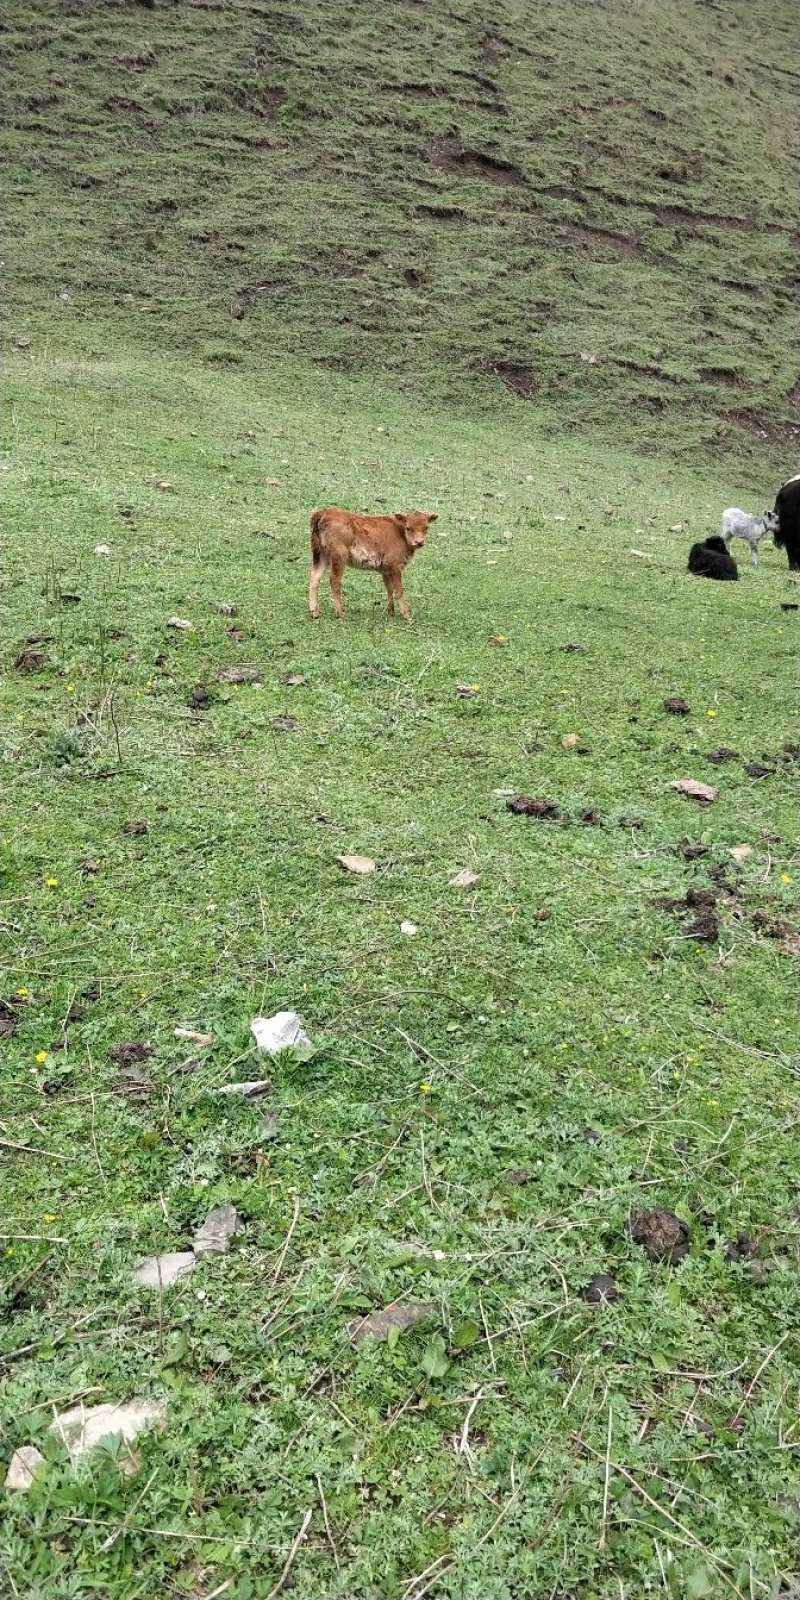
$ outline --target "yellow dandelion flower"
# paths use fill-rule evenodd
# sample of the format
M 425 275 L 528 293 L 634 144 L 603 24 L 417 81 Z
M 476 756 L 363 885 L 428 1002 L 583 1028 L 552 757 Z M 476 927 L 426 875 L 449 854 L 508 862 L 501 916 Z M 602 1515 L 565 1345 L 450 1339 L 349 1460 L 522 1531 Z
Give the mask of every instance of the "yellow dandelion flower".
M 709 709 L 706 713 L 708 717 L 713 718 L 718 715 L 717 711 L 713 709 Z
M 71 694 L 75 692 L 75 686 L 69 683 L 66 687 L 66 693 Z
M 44 1050 L 40 1050 L 35 1056 L 36 1063 L 42 1064 L 48 1060 L 48 1052 Z
M 792 880 L 791 876 L 785 873 L 781 875 L 781 881 L 787 884 L 791 884 Z
M 29 993 L 28 987 L 21 987 L 16 990 L 16 995 L 19 997 L 27 997 Z
M 471 683 L 470 687 L 473 692 L 480 692 L 480 685 L 476 683 Z
M 48 1223 L 54 1223 L 57 1219 L 57 1215 L 49 1212 L 47 1212 L 42 1214 L 43 1220 Z
M 427 1094 L 431 1092 L 431 1084 L 427 1082 L 423 1082 L 419 1084 L 419 1089 L 423 1094 Z
M 59 881 L 56 877 L 51 877 L 46 880 L 47 887 L 54 888 L 58 886 Z

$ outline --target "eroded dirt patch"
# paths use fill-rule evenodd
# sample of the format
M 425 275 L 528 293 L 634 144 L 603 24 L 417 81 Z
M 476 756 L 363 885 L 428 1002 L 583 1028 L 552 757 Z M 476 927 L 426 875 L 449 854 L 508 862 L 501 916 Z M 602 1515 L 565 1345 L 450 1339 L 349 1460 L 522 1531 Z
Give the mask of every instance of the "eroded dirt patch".
M 497 362 L 478 368 L 487 375 L 497 378 L 518 397 L 529 401 L 537 398 L 539 390 L 538 381 L 531 367 L 523 364 L 503 362 Z
M 462 145 L 458 139 L 437 140 L 428 147 L 427 156 L 437 170 L 446 174 L 480 178 L 493 183 L 506 186 L 525 186 L 526 177 L 515 164 L 493 154 Z

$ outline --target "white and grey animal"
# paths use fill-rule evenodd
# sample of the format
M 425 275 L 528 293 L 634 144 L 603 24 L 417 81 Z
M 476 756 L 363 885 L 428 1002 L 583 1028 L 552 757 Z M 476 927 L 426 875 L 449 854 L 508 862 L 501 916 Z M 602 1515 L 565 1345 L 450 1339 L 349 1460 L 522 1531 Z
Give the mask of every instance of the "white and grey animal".
M 766 534 L 775 532 L 779 520 L 775 510 L 766 511 L 762 516 L 754 516 L 738 508 L 730 508 L 723 511 L 721 535 L 729 552 L 733 538 L 741 538 L 749 544 L 753 565 L 759 565 L 758 548 L 759 542 Z

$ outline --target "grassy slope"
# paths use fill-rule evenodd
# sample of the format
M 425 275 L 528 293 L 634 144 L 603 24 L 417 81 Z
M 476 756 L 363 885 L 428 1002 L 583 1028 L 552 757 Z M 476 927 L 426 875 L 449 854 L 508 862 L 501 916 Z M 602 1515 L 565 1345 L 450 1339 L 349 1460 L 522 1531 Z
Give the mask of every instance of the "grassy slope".
M 10 556 L 2 615 L 11 660 L 29 633 L 51 633 L 44 670 L 3 682 L 3 937 L 10 953 L 0 994 L 26 989 L 16 1037 L 2 1041 L 2 1137 L 54 1152 L 52 1159 L 5 1148 L 4 1311 L 2 1376 L 5 1450 L 42 1436 L 51 1404 L 145 1393 L 168 1398 L 171 1424 L 131 1484 L 96 1466 L 76 1479 L 55 1460 L 39 1489 L 0 1508 L 0 1588 L 30 1597 L 270 1594 L 307 1506 L 314 1518 L 290 1579 L 295 1594 L 417 1600 L 427 1583 L 454 1600 L 630 1600 L 661 1585 L 675 1595 L 760 1594 L 797 1564 L 792 1478 L 797 1292 L 794 966 L 795 885 L 793 768 L 777 758 L 790 729 L 796 619 L 781 559 L 719 591 L 684 576 L 686 538 L 715 525 L 721 503 L 767 504 L 790 434 L 794 196 L 789 159 L 792 9 L 788 5 L 478 6 L 64 6 L 44 1 L 9 12 L 10 261 L 17 297 L 10 362 Z M 415 626 L 386 626 L 372 579 L 348 578 L 349 622 L 311 629 L 304 612 L 306 514 L 315 501 L 431 504 L 441 518 L 408 580 Z M 210 1205 L 229 1198 L 241 1209 L 242 1238 L 156 1307 L 131 1287 L 131 1264 L 146 1250 L 184 1245 Z M 301 1009 L 320 1053 L 304 1068 L 276 1067 L 274 1095 L 259 1107 L 217 1101 L 214 1086 L 256 1072 L 248 1021 L 287 1004 Z M 624 1232 L 629 1209 L 659 1199 L 692 1223 L 692 1251 L 678 1273 L 647 1263 Z M 718 950 L 650 902 L 708 882 L 740 840 L 754 852 L 727 880 Z M 349 1346 L 346 1319 L 396 1296 L 434 1302 L 431 1319 L 392 1348 Z M 150 1088 L 138 1096 L 108 1057 L 113 1043 L 150 1039 Z M 734 450 L 740 463 L 681 475 L 640 452 Z M 564 821 L 539 825 L 508 816 L 501 789 L 552 795 Z M 613 1271 L 625 1299 L 597 1315 L 578 1295 L 593 1271 Z M 720 783 L 719 802 L 702 812 L 664 787 L 688 773 Z M 723 1257 L 741 1227 L 757 1239 L 767 1282 Z M 374 855 L 376 877 L 348 880 L 333 864 L 341 849 Z M 215 1034 L 186 1071 L 176 1024 Z M 223 667 L 253 661 L 264 687 L 226 687 Z M 452 1447 L 477 1392 L 470 1465 Z M 615 1469 L 601 1538 L 608 1407 Z M 713 847 L 693 868 L 675 850 L 685 834 Z M 589 431 L 637 445 L 631 457 L 585 442 Z M 237 600 L 241 642 L 211 602 Z M 469 896 L 448 882 L 465 865 L 481 874 Z M 718 770 L 704 756 L 720 742 L 741 756 Z M 661 702 L 679 691 L 692 716 L 667 717 Z M 760 783 L 743 771 L 754 757 L 777 769 Z M 206 714 L 186 704 L 200 683 L 212 696 Z M 190 635 L 164 629 L 173 612 L 195 621 Z M 112 688 L 124 770 L 106 712 Z M 590 753 L 564 751 L 573 730 Z
M 15 646 L 36 631 L 52 635 L 45 669 L 4 683 L 4 927 L 12 957 L 3 992 L 29 989 L 16 1038 L 3 1042 L 3 1136 L 54 1152 L 55 1160 L 7 1151 L 5 1230 L 7 1296 L 3 1351 L 35 1346 L 4 1369 L 5 1450 L 42 1436 L 53 1401 L 165 1395 L 172 1420 L 131 1485 L 99 1467 L 77 1479 L 55 1464 L 40 1489 L 4 1504 L 0 1556 L 7 1591 L 33 1597 L 188 1595 L 268 1595 L 307 1507 L 315 1513 L 291 1580 L 298 1596 L 412 1597 L 413 1578 L 441 1558 L 435 1592 L 467 1600 L 640 1596 L 667 1574 L 674 1595 L 757 1594 L 797 1564 L 792 1451 L 797 1346 L 795 972 L 782 940 L 759 933 L 753 913 L 792 919 L 793 770 L 775 758 L 790 730 L 796 616 L 777 609 L 793 593 L 777 554 L 735 586 L 707 586 L 684 575 L 686 536 L 709 525 L 722 499 L 752 494 L 753 480 L 686 474 L 575 442 L 531 442 L 527 427 L 466 425 L 334 376 L 326 393 L 288 370 L 277 390 L 116 346 L 101 361 L 68 349 L 16 353 L 10 375 L 13 464 L 5 482 L 16 528 L 3 618 Z M 385 624 L 374 579 L 350 575 L 346 624 L 305 618 L 305 511 L 322 498 L 358 503 L 428 502 L 442 517 L 408 577 L 414 627 Z M 228 1198 L 241 1209 L 241 1240 L 157 1305 L 130 1284 L 140 1253 L 183 1245 L 210 1205 Z M 209 1090 L 259 1070 L 247 1033 L 252 1015 L 299 1007 L 320 1052 L 305 1068 L 277 1067 L 266 1106 L 220 1103 Z M 691 1221 L 692 1251 L 678 1273 L 649 1264 L 625 1236 L 629 1210 L 659 1200 Z M 434 1302 L 430 1322 L 390 1347 L 349 1347 L 346 1319 L 396 1296 Z M 697 944 L 653 897 L 682 894 L 728 863 L 719 947 Z M 109 1058 L 111 1044 L 136 1037 L 152 1041 L 151 1089 L 138 1099 Z M 511 818 L 498 789 L 555 797 L 563 825 Z M 724 1260 L 723 1245 L 743 1227 L 759 1241 L 767 1282 Z M 589 1311 L 578 1291 L 597 1270 L 612 1271 L 625 1297 L 612 1309 Z M 664 786 L 687 773 L 720 783 L 718 803 L 702 811 Z M 612 1471 L 606 1541 L 600 1539 L 608 1409 L 613 1455 L 665 1514 Z M 113 684 L 125 770 L 118 777 L 108 718 L 80 731 L 78 713 L 96 715 Z M 216 1039 L 184 1072 L 175 1025 L 209 1029 Z M 348 880 L 333 863 L 341 849 L 374 855 L 376 877 Z M 260 666 L 263 688 L 226 689 L 220 669 L 243 660 Z M 452 1447 L 476 1393 L 471 1466 Z M 675 849 L 683 836 L 709 841 L 712 854 L 690 867 Z M 243 641 L 232 641 L 213 601 L 237 600 Z M 769 756 L 776 775 L 753 781 L 742 762 Z M 722 742 L 741 757 L 716 770 L 705 752 Z M 448 882 L 465 865 L 481 874 L 469 895 Z M 441 1360 L 440 1333 L 451 1365 L 428 1384 L 421 1363 Z M 668 717 L 661 701 L 678 691 L 693 715 Z M 204 715 L 186 707 L 198 682 L 213 695 Z M 194 620 L 191 635 L 164 629 L 173 612 Z M 739 870 L 726 852 L 743 840 L 754 852 Z M 86 1009 L 55 1048 L 72 1002 Z M 583 756 L 561 748 L 571 730 L 590 748 Z M 504 1174 L 527 1166 L 534 1180 L 517 1189 Z M 298 1220 L 276 1279 L 297 1196 Z M 326 1539 L 321 1484 L 337 1554 Z
M 20 325 L 105 320 L 153 346 L 176 341 L 217 362 L 250 362 L 261 374 L 276 355 L 302 352 L 324 366 L 390 371 L 403 391 L 454 397 L 469 378 L 471 404 L 495 405 L 502 382 L 530 397 L 528 419 L 559 429 L 588 426 L 653 446 L 739 448 L 767 435 L 783 446 L 796 444 L 794 286 L 797 245 L 797 183 L 790 152 L 796 92 L 795 7 L 786 0 L 621 4 L 419 3 L 244 3 L 141 6 L 43 0 L 11 6 L 8 27 L 11 268 L 20 288 Z

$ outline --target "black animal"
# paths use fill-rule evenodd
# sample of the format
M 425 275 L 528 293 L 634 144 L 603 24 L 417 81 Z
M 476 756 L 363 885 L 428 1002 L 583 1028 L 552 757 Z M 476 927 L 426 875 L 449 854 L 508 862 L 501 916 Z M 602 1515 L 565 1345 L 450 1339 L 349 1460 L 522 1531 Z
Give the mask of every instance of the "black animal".
M 690 549 L 688 563 L 688 571 L 697 575 L 719 580 L 738 580 L 738 571 L 736 563 L 727 550 L 724 540 L 718 536 L 711 536 L 701 543 L 694 544 Z
M 778 520 L 778 525 L 773 535 L 775 545 L 786 550 L 790 570 L 796 571 L 800 570 L 800 474 L 787 481 L 779 490 L 776 498 L 774 510 Z

